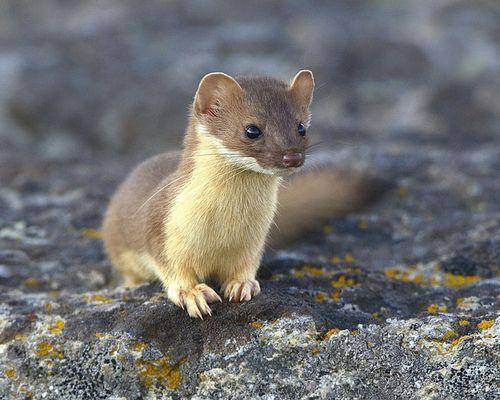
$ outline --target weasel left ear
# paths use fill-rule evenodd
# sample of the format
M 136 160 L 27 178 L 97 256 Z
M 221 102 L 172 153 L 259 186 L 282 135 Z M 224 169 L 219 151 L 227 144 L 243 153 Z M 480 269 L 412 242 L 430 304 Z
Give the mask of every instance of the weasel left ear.
M 195 96 L 194 105 L 194 110 L 196 114 L 203 115 L 216 115 L 217 107 L 221 99 L 238 95 L 244 92 L 235 79 L 228 75 L 221 72 L 214 72 L 206 75 L 201 80 Z
M 314 85 L 314 80 L 313 73 L 309 70 L 302 70 L 297 73 L 293 79 L 289 89 L 293 96 L 297 101 L 300 104 L 307 107 L 311 104 L 313 96 Z

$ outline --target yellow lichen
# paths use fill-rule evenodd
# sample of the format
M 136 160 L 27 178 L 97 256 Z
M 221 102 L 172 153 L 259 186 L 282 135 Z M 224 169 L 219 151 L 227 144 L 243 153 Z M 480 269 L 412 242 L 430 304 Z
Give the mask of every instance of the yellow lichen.
M 358 226 L 360 229 L 365 230 L 368 228 L 368 224 L 366 220 L 361 220 L 360 222 L 359 220 Z
M 340 257 L 336 256 L 333 256 L 330 261 L 332 262 L 330 263 L 336 264 L 340 263 L 342 261 Z
M 44 304 L 44 308 L 47 312 L 51 312 L 52 310 L 52 304 L 50 303 L 46 303 Z
M 336 288 L 340 288 L 346 286 L 351 286 L 355 284 L 354 280 L 349 278 L 348 280 L 345 276 L 346 275 L 340 275 L 337 280 L 332 281 L 331 283 L 332 287 Z
M 469 321 L 467 320 L 459 320 L 458 322 L 459 326 L 464 326 L 469 325 Z
M 25 341 L 26 339 L 26 335 L 23 333 L 19 332 L 15 334 L 14 339 L 14 340 L 19 341 Z
M 57 349 L 54 345 L 49 342 L 40 342 L 37 344 L 37 348 L 36 355 L 39 357 L 45 357 L 60 358 L 60 359 L 64 358 L 64 356 L 61 350 Z
M 250 322 L 252 323 L 250 324 L 253 328 L 258 329 L 262 328 L 264 326 L 262 322 L 258 321 L 252 321 L 254 322 Z
M 10 368 L 5 371 L 5 376 L 10 379 L 14 379 L 15 378 L 17 374 L 15 369 L 14 368 Z
M 477 328 L 481 330 L 485 330 L 490 328 L 493 326 L 494 322 L 494 320 L 492 319 L 490 320 L 483 320 L 479 323 L 477 324 Z
M 58 320 L 53 323 L 53 324 L 49 326 L 49 329 L 50 333 L 57 335 L 61 334 L 63 329 L 65 325 L 65 322 L 61 320 Z
M 181 381 L 182 375 L 181 377 L 180 367 L 187 359 L 183 359 L 174 365 L 170 365 L 168 357 L 164 357 L 160 359 L 152 361 L 146 360 L 139 360 L 135 363 L 139 369 L 139 377 L 143 385 L 148 388 L 156 384 L 171 390 L 177 389 Z
M 333 227 L 329 225 L 327 225 L 323 227 L 323 232 L 326 234 L 331 234 L 333 231 Z
M 105 333 L 97 332 L 94 333 L 94 334 L 97 338 L 101 339 L 105 337 L 106 335 Z
M 344 261 L 347 263 L 354 263 L 356 261 L 352 254 L 351 253 L 347 253 L 344 257 Z
M 133 343 L 131 347 L 133 351 L 141 352 L 149 346 L 148 343 L 137 341 Z
M 446 305 L 430 304 L 427 308 L 427 312 L 432 314 L 438 312 L 444 313 L 447 309 Z
M 318 292 L 314 297 L 315 301 L 320 302 L 324 302 L 326 298 L 326 294 L 323 292 Z
M 443 284 L 448 287 L 460 287 L 471 284 L 479 280 L 481 278 L 478 276 L 474 275 L 472 276 L 456 275 L 449 273 L 445 273 L 443 277 Z
M 441 341 L 445 341 L 449 339 L 457 337 L 458 335 L 455 331 L 449 330 L 442 335 L 441 340 Z
M 90 295 L 87 294 L 84 296 L 86 300 L 90 302 L 91 301 L 107 303 L 111 302 L 114 300 L 99 294 L 96 294 Z
M 80 231 L 83 236 L 91 238 L 102 238 L 102 232 L 98 230 L 92 229 L 84 228 Z
M 301 271 L 293 271 L 292 275 L 295 277 L 300 278 L 305 276 L 305 274 Z
M 381 317 L 381 313 L 379 312 L 376 312 L 372 313 L 372 316 L 375 318 L 379 318 Z
M 322 269 L 317 267 L 309 266 L 311 265 L 306 265 L 302 268 L 303 272 L 304 272 L 312 276 L 321 276 L 325 274 L 325 271 Z

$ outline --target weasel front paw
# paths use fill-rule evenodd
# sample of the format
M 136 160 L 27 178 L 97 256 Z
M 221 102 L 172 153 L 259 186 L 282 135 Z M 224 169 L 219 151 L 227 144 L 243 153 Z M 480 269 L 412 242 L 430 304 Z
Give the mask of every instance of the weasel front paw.
M 243 281 L 233 280 L 226 283 L 222 285 L 222 289 L 225 298 L 228 298 L 232 302 L 244 301 L 248 301 L 260 293 L 260 286 L 258 281 L 254 279 L 250 279 Z
M 205 284 L 199 284 L 189 290 L 185 290 L 180 288 L 173 288 L 168 290 L 168 296 L 170 300 L 180 307 L 186 310 L 190 317 L 196 318 L 197 317 L 203 319 L 203 315 L 212 315 L 211 310 L 207 303 L 218 301 L 222 302 L 220 296 L 211 288 Z

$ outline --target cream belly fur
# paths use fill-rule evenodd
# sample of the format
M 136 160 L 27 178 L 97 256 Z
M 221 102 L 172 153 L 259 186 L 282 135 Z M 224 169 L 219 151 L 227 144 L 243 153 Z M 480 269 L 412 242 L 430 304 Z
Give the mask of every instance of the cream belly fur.
M 234 167 L 222 154 L 204 157 L 197 157 L 191 176 L 182 187 L 176 197 L 163 227 L 166 240 L 164 254 L 170 267 L 158 270 L 161 281 L 167 282 L 167 292 L 174 302 L 178 302 L 177 293 L 212 277 L 222 284 L 223 289 L 227 289 L 230 284 L 238 282 L 256 286 L 255 277 L 262 253 L 265 240 L 276 209 L 278 182 L 277 178 Z M 202 139 L 199 148 L 200 153 L 213 154 L 218 150 Z

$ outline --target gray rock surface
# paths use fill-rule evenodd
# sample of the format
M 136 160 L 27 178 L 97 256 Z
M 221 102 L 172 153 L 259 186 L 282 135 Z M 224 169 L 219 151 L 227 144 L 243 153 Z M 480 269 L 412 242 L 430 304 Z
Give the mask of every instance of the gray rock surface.
M 499 279 L 500 253 L 500 152 L 499 5 L 495 1 L 349 2 L 266 2 L 266 7 L 229 2 L 170 1 L 72 2 L 7 0 L 0 3 L 0 347 L 0 399 L 187 399 L 495 399 L 500 397 Z M 394 188 L 368 210 L 331 220 L 286 249 L 268 249 L 261 267 L 262 294 L 247 304 L 215 304 L 213 317 L 194 321 L 167 301 L 157 283 L 121 289 L 102 250 L 98 229 L 108 198 L 130 168 L 152 150 L 179 144 L 187 106 L 200 75 L 214 69 L 236 74 L 250 71 L 287 77 L 305 65 L 314 70 L 318 82 L 312 136 L 323 143 L 315 157 L 321 159 L 326 152 L 339 168 L 349 171 L 369 170 L 392 182 Z

